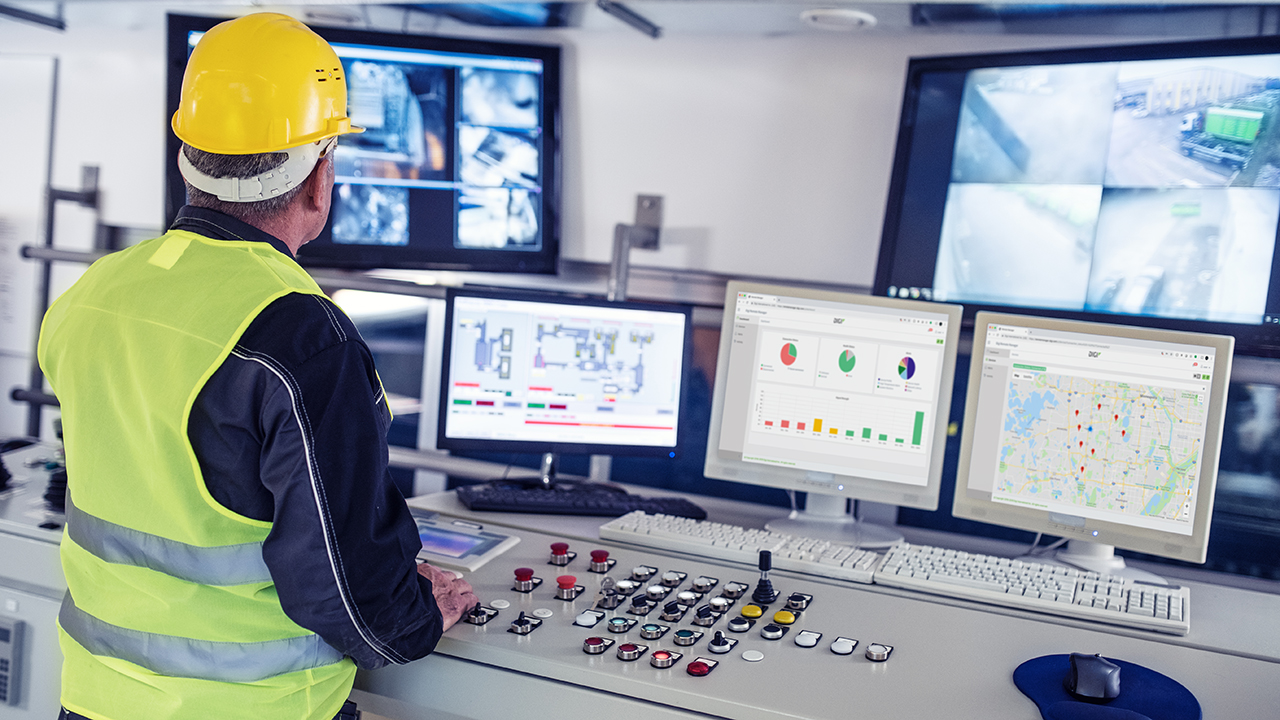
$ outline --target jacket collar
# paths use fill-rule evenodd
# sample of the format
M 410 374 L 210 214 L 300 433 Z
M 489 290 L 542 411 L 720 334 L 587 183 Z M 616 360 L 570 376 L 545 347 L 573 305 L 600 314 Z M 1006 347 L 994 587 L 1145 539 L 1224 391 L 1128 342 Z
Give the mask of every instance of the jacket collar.
M 212 239 L 234 241 L 249 241 L 264 242 L 292 259 L 294 255 L 283 242 L 272 235 L 233 217 L 210 209 L 185 205 L 179 211 L 170 229 L 189 231 Z

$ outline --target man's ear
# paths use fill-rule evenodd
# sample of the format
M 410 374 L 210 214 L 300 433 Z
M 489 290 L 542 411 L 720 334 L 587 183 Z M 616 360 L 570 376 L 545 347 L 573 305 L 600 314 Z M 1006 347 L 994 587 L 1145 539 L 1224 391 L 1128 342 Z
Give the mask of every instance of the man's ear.
M 332 152 L 329 155 L 321 159 L 308 177 L 304 184 L 304 188 L 302 192 L 306 197 L 308 209 L 317 210 L 327 210 L 325 203 L 331 189 L 330 183 L 326 182 L 333 170 L 332 161 Z

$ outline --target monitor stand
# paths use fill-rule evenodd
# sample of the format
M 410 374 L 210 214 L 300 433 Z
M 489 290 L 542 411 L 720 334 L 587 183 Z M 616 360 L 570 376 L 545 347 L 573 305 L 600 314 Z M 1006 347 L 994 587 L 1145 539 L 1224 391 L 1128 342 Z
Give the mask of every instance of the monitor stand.
M 1058 563 L 1102 574 L 1117 575 L 1125 578 L 1149 583 L 1165 585 L 1167 581 L 1159 576 L 1144 570 L 1127 566 L 1123 557 L 1115 555 L 1114 546 L 1081 540 L 1069 540 L 1065 548 L 1057 551 L 1052 559 Z
M 775 519 L 766 523 L 766 529 L 773 532 L 815 538 L 870 549 L 886 548 L 904 540 L 903 535 L 889 527 L 859 520 L 846 510 L 847 498 L 808 492 L 805 511 L 793 510 L 788 517 Z

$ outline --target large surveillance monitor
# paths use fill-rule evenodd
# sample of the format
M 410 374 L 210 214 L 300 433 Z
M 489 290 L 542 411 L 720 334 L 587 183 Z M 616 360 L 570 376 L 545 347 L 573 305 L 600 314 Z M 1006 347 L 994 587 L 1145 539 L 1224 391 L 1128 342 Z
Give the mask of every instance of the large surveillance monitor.
M 727 286 L 704 473 L 709 477 L 808 492 L 805 512 L 769 523 L 770 530 L 834 539 L 866 546 L 884 546 L 902 537 L 886 528 L 857 522 L 846 512 L 847 499 L 866 500 L 931 510 L 937 507 L 961 311 L 959 306 L 882 298 L 850 293 L 732 281 Z
M 910 61 L 873 294 L 963 303 L 967 326 L 977 310 L 1017 312 L 1020 307 L 1060 317 L 1234 335 L 1238 352 L 1280 356 L 1280 255 L 1274 252 L 1280 226 L 1280 43 L 1275 36 L 1226 40 L 924 58 Z
M 394 268 L 556 273 L 559 242 L 559 196 L 558 192 L 560 48 L 549 46 L 317 27 L 312 28 L 330 42 L 340 59 L 348 90 L 348 115 L 365 132 L 341 136 L 335 155 L 335 181 L 330 219 L 320 236 L 301 249 L 297 257 L 303 265 L 355 269 Z M 169 115 L 177 108 L 182 76 L 190 50 L 219 19 L 169 16 Z M 184 202 L 185 192 L 175 161 L 180 144 L 171 132 L 167 157 L 169 220 Z
M 1112 555 L 1116 547 L 1192 562 L 1205 562 L 1234 341 L 1232 337 L 982 312 L 977 313 L 953 516 L 1069 538 L 1071 543 L 1059 559 L 1100 571 L 1120 573 L 1124 560 Z
M 552 293 L 461 288 L 448 291 L 437 447 L 454 450 L 676 457 L 692 335 L 691 310 L 688 306 L 621 302 Z

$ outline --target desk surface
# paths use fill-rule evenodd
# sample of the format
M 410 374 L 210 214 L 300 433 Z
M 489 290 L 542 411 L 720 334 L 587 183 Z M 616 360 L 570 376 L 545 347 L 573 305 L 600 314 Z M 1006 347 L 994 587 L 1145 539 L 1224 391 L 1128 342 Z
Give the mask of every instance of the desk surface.
M 1192 633 L 1182 638 L 997 608 L 889 588 L 839 582 L 775 571 L 772 575 L 778 590 L 811 593 L 816 599 L 801 628 L 824 632 L 820 647 L 802 650 L 788 639 L 763 641 L 755 631 L 743 634 L 734 653 L 713 656 L 722 663 L 710 677 L 692 678 L 682 671 L 654 670 L 646 662 L 622 663 L 612 655 L 588 656 L 580 650 L 585 636 L 606 632 L 573 627 L 573 617 L 591 605 L 591 597 L 568 602 L 553 598 L 554 581 L 526 597 L 511 594 L 511 569 L 522 563 L 548 579 L 570 572 L 584 584 L 599 582 L 577 565 L 564 570 L 546 565 L 549 542 L 566 539 L 582 557 L 596 547 L 609 549 L 623 571 L 640 563 L 754 583 L 755 571 L 747 566 L 640 549 L 597 540 L 602 519 L 469 512 L 448 492 L 410 500 L 412 505 L 511 529 L 523 542 L 470 577 L 482 600 L 516 599 L 498 627 L 479 628 L 462 625 L 451 630 L 428 661 L 364 674 L 361 684 L 366 690 L 418 707 L 438 707 L 469 717 L 500 717 L 525 701 L 486 694 L 482 683 L 505 682 L 531 703 L 540 697 L 567 709 L 563 717 L 577 717 L 573 708 L 642 709 L 653 717 L 700 715 L 732 718 L 847 717 L 851 709 L 900 717 L 944 716 L 950 718 L 1039 717 L 1034 705 L 1014 687 L 1010 674 L 1024 660 L 1050 653 L 1095 652 L 1147 666 L 1180 681 L 1200 699 L 1206 717 L 1271 717 L 1280 703 L 1280 596 L 1192 582 Z M 724 500 L 697 497 L 714 520 L 756 528 L 779 510 Z M 838 634 L 895 646 L 893 657 L 882 665 L 855 658 L 836 658 L 826 648 Z M 545 626 L 524 638 L 504 632 L 517 609 L 550 609 Z M 470 689 L 482 696 L 453 707 L 436 704 L 441 696 L 467 694 Z M 749 663 L 741 658 L 741 649 L 763 650 L 765 660 Z M 690 650 L 693 656 L 708 656 L 704 642 Z M 661 640 L 650 646 L 677 649 Z M 617 641 L 636 642 L 632 634 Z

